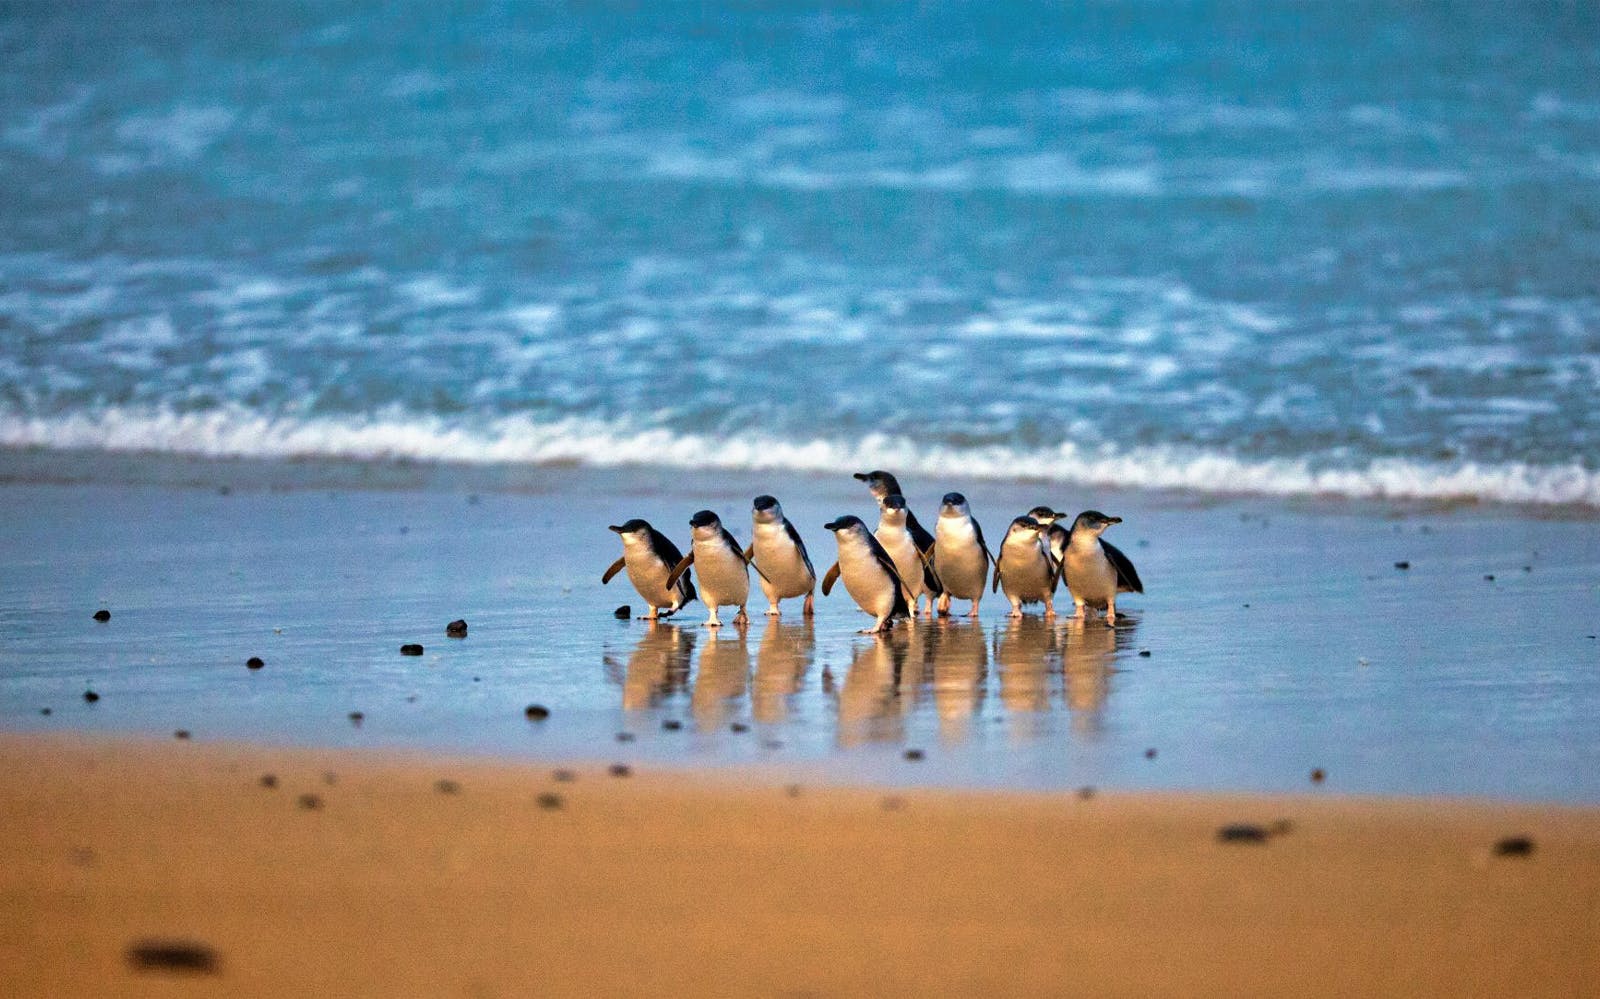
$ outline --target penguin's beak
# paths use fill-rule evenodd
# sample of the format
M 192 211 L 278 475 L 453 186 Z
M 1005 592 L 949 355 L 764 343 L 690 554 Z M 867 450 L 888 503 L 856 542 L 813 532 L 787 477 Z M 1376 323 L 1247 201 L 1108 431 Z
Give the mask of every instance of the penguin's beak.
M 619 535 L 623 533 L 623 528 L 618 525 L 610 525 L 607 529 L 611 531 L 619 534 Z
M 1121 517 L 1112 516 L 1105 519 L 1108 524 L 1119 524 L 1124 521 Z
M 824 525 L 824 528 L 830 531 L 837 531 L 844 525 L 839 521 L 835 520 Z M 857 477 L 860 478 L 859 474 Z
M 869 473 L 854 473 L 853 478 L 859 481 L 865 482 L 870 479 Z

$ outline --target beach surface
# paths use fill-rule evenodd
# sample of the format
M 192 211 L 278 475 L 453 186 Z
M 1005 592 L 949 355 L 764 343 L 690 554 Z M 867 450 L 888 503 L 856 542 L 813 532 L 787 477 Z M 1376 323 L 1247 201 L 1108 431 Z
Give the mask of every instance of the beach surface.
M 1592 996 L 1600 978 L 1600 809 L 1392 799 L 846 789 L 747 774 L 697 775 L 640 767 L 618 777 L 604 760 L 554 769 L 435 757 L 78 737 L 0 737 L 0 959 L 12 995 L 363 994 L 499 995 L 572 994 L 910 995 L 914 994 Z M 1227 842 L 1220 829 L 1248 826 Z

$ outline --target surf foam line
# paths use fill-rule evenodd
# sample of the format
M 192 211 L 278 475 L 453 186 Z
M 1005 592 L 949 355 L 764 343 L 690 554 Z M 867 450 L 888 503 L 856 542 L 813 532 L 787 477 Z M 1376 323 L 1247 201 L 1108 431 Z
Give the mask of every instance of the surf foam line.
M 949 481 L 1022 479 L 1109 487 L 1294 497 L 1451 501 L 1600 507 L 1600 473 L 1575 462 L 1559 466 L 1515 463 L 1432 463 L 1392 457 L 1340 464 L 1308 457 L 1248 459 L 1190 448 L 1151 446 L 1121 451 L 1081 447 L 1071 442 L 1036 449 L 1005 446 L 960 447 L 923 443 L 885 434 L 870 434 L 849 442 L 820 439 L 799 441 L 749 434 L 724 437 L 576 418 L 542 421 L 527 417 L 502 417 L 471 425 L 434 417 L 394 414 L 371 418 L 275 417 L 232 409 L 187 414 L 113 409 L 98 413 L 37 417 L 0 413 L 0 447 L 170 454 L 212 458 L 315 459 L 479 464 L 645 466 L 748 471 L 773 470 L 844 474 L 876 468 Z

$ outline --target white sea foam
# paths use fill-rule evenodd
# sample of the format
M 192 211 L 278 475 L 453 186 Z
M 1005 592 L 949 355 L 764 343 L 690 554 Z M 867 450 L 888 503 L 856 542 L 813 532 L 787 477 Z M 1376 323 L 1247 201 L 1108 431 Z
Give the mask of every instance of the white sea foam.
M 405 460 L 475 464 L 575 464 L 599 467 L 646 466 L 743 471 L 778 470 L 843 474 L 875 466 L 945 481 L 1024 479 L 1097 486 L 1289 497 L 1319 496 L 1385 500 L 1453 500 L 1600 507 L 1600 472 L 1580 464 L 1446 463 L 1387 457 L 1340 465 L 1306 458 L 1249 459 L 1189 448 L 1143 447 L 1117 452 L 1067 443 L 1037 448 L 927 444 L 875 433 L 854 441 L 790 440 L 754 434 L 719 436 L 575 418 L 540 421 L 526 417 L 505 417 L 473 424 L 392 412 L 372 418 L 274 417 L 233 409 L 196 413 L 111 409 L 101 413 L 46 417 L 0 414 L 0 447 L 168 453 L 217 458 L 320 458 L 334 460 Z

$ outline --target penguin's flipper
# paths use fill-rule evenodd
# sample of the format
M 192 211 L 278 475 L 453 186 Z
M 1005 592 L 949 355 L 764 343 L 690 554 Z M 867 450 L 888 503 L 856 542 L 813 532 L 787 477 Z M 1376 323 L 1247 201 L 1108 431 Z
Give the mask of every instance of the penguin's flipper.
M 611 579 L 620 571 L 625 567 L 625 557 L 619 557 L 604 573 L 601 580 L 602 584 L 608 584 Z
M 975 518 L 970 518 L 976 539 L 990 563 L 995 564 L 998 568 L 998 561 L 987 547 L 980 525 Z
M 1004 544 L 1001 545 L 1001 554 L 998 558 L 993 558 L 994 565 L 993 584 L 992 582 L 991 592 L 998 592 L 1000 584 L 1000 561 L 1004 554 Z M 980 536 L 980 545 L 982 544 L 981 535 Z M 986 547 L 984 552 L 988 554 Z
M 742 555 L 747 564 L 753 562 L 754 556 L 754 551 L 753 542 L 743 550 Z
M 1143 586 L 1134 566 L 1124 553 L 1113 545 L 1101 539 L 1101 545 L 1108 559 L 1117 573 L 1119 591 L 1144 593 Z
M 924 583 L 925 590 L 930 594 L 930 598 L 942 595 L 944 591 L 943 585 L 936 571 L 931 549 L 925 551 L 919 550 L 918 554 L 923 567 Z
M 798 551 L 805 566 L 812 579 L 816 580 L 816 574 L 807 549 L 798 532 L 790 521 L 785 517 L 784 526 L 787 535 Z
M 671 571 L 666 581 L 665 586 L 670 589 L 678 580 L 690 567 L 694 561 L 694 554 L 692 550 L 689 554 L 683 557 Z
M 824 596 L 828 596 L 839 576 L 840 572 L 840 566 L 836 561 L 825 575 L 822 584 L 822 592 Z

